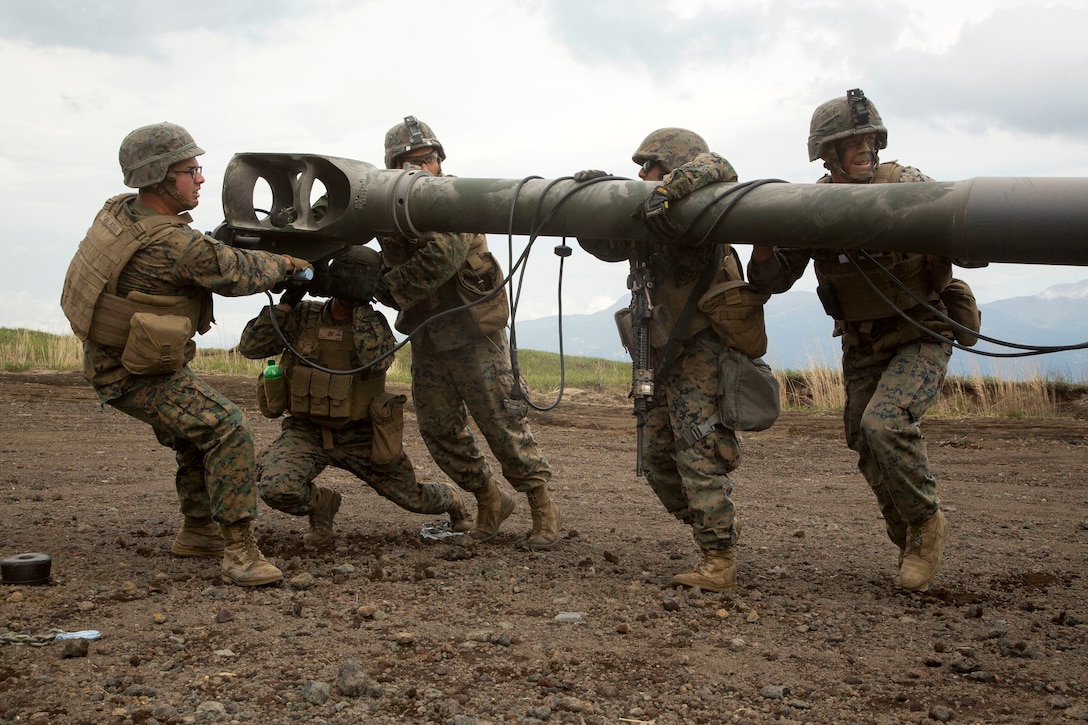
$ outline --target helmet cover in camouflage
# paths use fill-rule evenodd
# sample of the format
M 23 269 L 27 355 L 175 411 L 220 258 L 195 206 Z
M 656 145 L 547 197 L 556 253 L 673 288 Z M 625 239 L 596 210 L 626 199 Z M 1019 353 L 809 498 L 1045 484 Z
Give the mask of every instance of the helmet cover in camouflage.
M 383 265 L 383 261 L 380 253 L 373 248 L 363 245 L 356 245 L 334 257 L 329 267 L 330 275 L 334 277 L 345 277 L 378 278 Z
M 138 128 L 127 135 L 120 146 L 119 159 L 126 186 L 139 189 L 163 181 L 172 165 L 180 161 L 206 153 L 199 147 L 186 129 L 173 123 L 163 122 Z
M 434 148 L 440 162 L 445 160 L 444 148 L 430 127 L 413 116 L 406 116 L 403 122 L 398 124 L 390 129 L 385 136 L 385 164 L 387 169 L 399 168 L 398 157 L 411 151 L 422 148 Z
M 678 167 L 693 160 L 699 154 L 709 152 L 709 147 L 704 139 L 693 131 L 681 128 L 668 127 L 655 130 L 646 137 L 633 154 L 632 161 L 641 166 L 650 160 L 661 164 L 667 174 Z
M 812 116 L 808 141 L 809 160 L 814 161 L 824 157 L 827 145 L 839 140 L 853 136 L 870 133 L 876 134 L 877 150 L 887 147 L 887 131 L 875 106 L 860 89 L 853 89 L 844 96 L 829 100 L 817 107 Z

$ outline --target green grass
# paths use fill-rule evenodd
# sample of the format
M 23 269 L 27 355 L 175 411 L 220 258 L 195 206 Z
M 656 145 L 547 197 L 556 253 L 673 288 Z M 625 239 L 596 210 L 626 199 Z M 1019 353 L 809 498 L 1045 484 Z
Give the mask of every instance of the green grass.
M 1088 396 L 1086 386 L 1040 377 L 1026 382 L 1011 382 L 976 376 L 947 378 L 942 397 L 929 413 L 938 416 L 1048 417 L 1068 416 L 1072 404 Z M 517 350 L 517 364 L 534 400 L 558 393 L 561 380 L 565 388 L 626 396 L 630 388 L 631 368 L 629 363 L 595 358 L 567 356 L 562 362 L 558 354 L 531 350 Z M 35 370 L 82 371 L 82 346 L 73 335 L 59 335 L 22 329 L 0 328 L 0 370 L 11 372 Z M 776 371 L 783 393 L 783 408 L 819 412 L 842 411 L 843 401 L 841 370 L 815 365 L 811 369 L 796 371 Z M 265 360 L 248 360 L 232 350 L 199 348 L 191 367 L 198 373 L 236 375 L 256 378 L 265 365 Z M 392 382 L 410 384 L 411 348 L 405 345 L 399 352 L 387 376 Z

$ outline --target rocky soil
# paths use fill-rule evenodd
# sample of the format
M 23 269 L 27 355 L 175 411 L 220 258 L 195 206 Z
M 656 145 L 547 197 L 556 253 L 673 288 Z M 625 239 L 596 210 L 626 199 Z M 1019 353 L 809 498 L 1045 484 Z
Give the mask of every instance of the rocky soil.
M 723 594 L 668 589 L 669 578 L 698 560 L 688 529 L 668 516 L 635 471 L 633 421 L 627 401 L 570 391 L 555 412 L 533 414 L 534 430 L 555 468 L 554 494 L 564 513 L 563 541 L 551 552 L 525 552 L 515 546 L 530 524 L 524 497 L 496 540 L 482 544 L 420 536 L 430 518 L 403 512 L 342 471 L 322 475 L 344 494 L 335 547 L 309 552 L 300 541 L 307 522 L 262 507 L 256 531 L 263 550 L 287 574 L 284 586 L 245 590 L 220 583 L 217 560 L 173 558 L 168 547 L 180 522 L 173 486 L 174 460 L 145 426 L 97 403 L 78 373 L 0 373 L 0 557 L 40 551 L 52 556 L 51 584 L 0 587 L 0 723 L 449 723 L 585 723 L 591 725 L 709 723 L 1071 723 L 1088 721 L 1088 490 L 1085 486 L 1088 422 L 1082 420 L 929 419 L 924 426 L 951 531 L 945 565 L 929 593 L 907 594 L 892 586 L 896 555 L 834 415 L 788 413 L 769 431 L 746 435 L 734 493 L 744 525 L 739 554 L 739 589 Z M 212 382 L 250 412 L 261 446 L 273 441 L 279 424 L 259 417 L 251 380 L 217 376 Z M 442 477 L 426 455 L 409 408 L 406 443 L 422 479 Z M 49 641 L 50 631 L 98 630 L 99 640 Z

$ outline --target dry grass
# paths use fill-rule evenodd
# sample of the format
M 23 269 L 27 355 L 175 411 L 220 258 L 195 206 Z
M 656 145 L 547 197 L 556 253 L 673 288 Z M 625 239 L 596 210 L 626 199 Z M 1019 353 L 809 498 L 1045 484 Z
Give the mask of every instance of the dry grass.
M 1087 386 L 1039 377 L 1025 382 L 1003 381 L 977 375 L 947 378 L 941 400 L 930 410 L 930 415 L 962 417 L 990 416 L 1001 417 L 1059 417 L 1067 415 L 1070 403 L 1088 398 Z M 46 370 L 73 371 L 82 369 L 82 348 L 76 337 L 19 329 L 0 328 L 0 371 Z M 826 361 L 810 361 L 810 368 L 799 371 L 775 371 L 781 385 L 783 408 L 819 411 L 842 411 L 844 400 L 841 369 Z M 562 384 L 567 387 L 626 396 L 630 386 L 630 367 L 628 363 L 600 359 L 567 356 L 563 362 Z M 534 396 L 557 392 L 561 382 L 560 357 L 553 353 L 518 350 L 519 368 Z M 264 361 L 246 359 L 233 350 L 201 349 L 191 365 L 195 371 L 256 377 L 263 368 Z M 410 383 L 410 345 L 398 353 L 388 377 L 395 382 Z

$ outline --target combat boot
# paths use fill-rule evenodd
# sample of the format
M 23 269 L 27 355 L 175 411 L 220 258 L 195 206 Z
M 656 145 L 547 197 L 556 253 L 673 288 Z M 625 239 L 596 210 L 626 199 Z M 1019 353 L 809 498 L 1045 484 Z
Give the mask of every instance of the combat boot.
M 446 485 L 450 488 L 454 499 L 453 504 L 445 511 L 449 515 L 452 532 L 464 533 L 470 531 L 474 526 L 474 521 L 471 512 L 467 509 L 459 492 L 451 486 Z
M 475 528 L 471 529 L 468 536 L 479 542 L 487 541 L 496 536 L 503 521 L 511 514 L 515 507 L 514 498 L 500 489 L 493 478 L 488 478 L 484 487 L 473 493 L 477 500 L 478 508 Z
M 899 573 L 899 585 L 904 589 L 911 591 L 926 591 L 930 583 L 939 570 L 941 565 L 943 548 L 947 538 L 947 524 L 943 513 L 938 509 L 934 515 L 920 524 L 913 524 L 909 526 L 903 558 Z
M 546 486 L 542 485 L 529 490 L 526 494 L 529 504 L 533 522 L 532 529 L 522 544 L 523 548 L 538 550 L 549 549 L 555 546 L 558 540 L 558 532 L 561 525 L 561 515 L 557 506 L 549 497 Z
M 341 494 L 334 490 L 321 487 L 315 487 L 312 498 L 313 511 L 309 516 L 310 530 L 304 534 L 303 539 L 306 546 L 317 547 L 329 542 L 333 536 L 333 520 L 339 509 L 341 502 Z
M 218 557 L 222 555 L 225 547 L 225 542 L 221 535 L 219 526 L 211 517 L 199 518 L 186 516 L 183 524 L 171 546 L 171 552 L 175 555 L 185 557 Z
M 266 561 L 257 544 L 252 532 L 250 522 L 246 520 L 235 524 L 221 526 L 221 532 L 226 544 L 223 557 L 221 578 L 224 582 L 245 586 L 257 586 L 275 583 L 283 580 L 283 574 L 278 568 Z
M 704 550 L 701 564 L 692 572 L 675 575 L 670 581 L 669 586 L 682 586 L 717 592 L 736 587 L 736 566 L 731 549 L 722 549 L 718 550 Z

